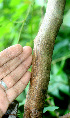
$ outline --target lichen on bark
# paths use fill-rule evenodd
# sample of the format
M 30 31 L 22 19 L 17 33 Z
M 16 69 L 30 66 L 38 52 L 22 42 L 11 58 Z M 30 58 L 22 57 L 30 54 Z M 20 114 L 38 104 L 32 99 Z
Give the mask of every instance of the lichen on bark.
M 31 77 L 29 90 L 27 95 L 25 104 L 24 109 L 24 118 L 42 118 L 44 105 L 45 100 L 47 92 L 48 85 L 50 78 L 51 63 L 52 59 L 53 50 L 56 37 L 60 27 L 62 23 L 63 16 L 65 4 L 65 0 L 48 0 L 47 8 L 46 11 L 45 16 L 43 20 L 42 24 L 36 37 L 34 40 L 33 58 L 32 67 L 32 77 Z

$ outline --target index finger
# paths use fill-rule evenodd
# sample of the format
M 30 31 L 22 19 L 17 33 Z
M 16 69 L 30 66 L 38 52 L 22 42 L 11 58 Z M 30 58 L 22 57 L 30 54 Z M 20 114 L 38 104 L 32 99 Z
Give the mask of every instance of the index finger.
M 0 52 L 0 66 L 1 66 L 10 60 L 14 58 L 20 54 L 21 52 L 22 54 L 23 48 L 20 44 L 16 44 L 16 45 L 11 46 Z

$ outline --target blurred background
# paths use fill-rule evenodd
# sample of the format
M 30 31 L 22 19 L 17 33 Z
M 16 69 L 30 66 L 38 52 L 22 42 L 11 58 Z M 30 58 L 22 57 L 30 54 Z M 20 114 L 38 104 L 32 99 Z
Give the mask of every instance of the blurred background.
M 60 116 L 70 112 L 70 0 L 66 0 L 66 4 L 64 14 L 63 22 L 56 39 L 54 48 L 53 52 L 51 68 L 50 77 L 50 79 L 47 96 L 45 101 L 45 105 L 43 111 L 43 118 L 57 118 Z M 12 45 L 14 45 L 18 43 L 22 45 L 23 46 L 30 46 L 33 50 L 33 41 L 37 34 L 40 26 L 42 22 L 46 9 L 47 4 L 47 0 L 0 0 L 0 51 Z M 24 109 L 24 105 L 29 84 L 28 85 L 18 98 L 15 100 L 18 100 L 19 104 L 18 115 L 19 118 L 23 118 Z M 31 68 L 28 70 L 31 71 Z

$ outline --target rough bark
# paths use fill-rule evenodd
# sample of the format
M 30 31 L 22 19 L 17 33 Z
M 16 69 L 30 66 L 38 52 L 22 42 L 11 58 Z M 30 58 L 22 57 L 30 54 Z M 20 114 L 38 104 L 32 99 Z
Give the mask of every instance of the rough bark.
M 70 118 L 70 113 L 66 114 L 65 115 L 60 117 L 61 118 Z
M 46 97 L 48 85 L 50 77 L 51 62 L 52 58 L 53 50 L 56 37 L 63 20 L 62 21 L 63 17 L 64 10 L 65 4 L 65 0 L 48 0 L 47 8 L 44 19 L 37 35 L 34 41 L 33 57 L 32 70 L 32 77 L 31 77 L 29 90 L 27 95 L 25 104 L 24 109 L 24 118 L 42 118 L 44 103 Z

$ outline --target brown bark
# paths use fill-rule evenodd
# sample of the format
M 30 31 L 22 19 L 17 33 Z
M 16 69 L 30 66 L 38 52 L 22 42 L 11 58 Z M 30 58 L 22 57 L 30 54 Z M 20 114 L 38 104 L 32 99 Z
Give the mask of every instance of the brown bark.
M 59 117 L 62 118 L 70 118 L 70 113 L 69 113 L 65 114 L 66 115 Z
M 30 85 L 28 93 L 26 98 L 26 102 L 24 108 L 24 118 L 42 118 L 44 103 L 46 97 L 48 85 L 50 77 L 51 62 L 52 58 L 53 50 L 56 37 L 62 22 L 64 10 L 65 4 L 65 0 L 48 0 L 47 8 L 44 19 L 37 35 L 34 41 L 33 59 L 32 68 L 32 77 L 30 81 Z

